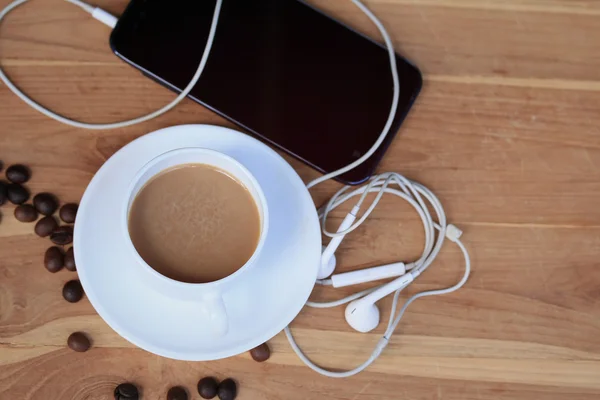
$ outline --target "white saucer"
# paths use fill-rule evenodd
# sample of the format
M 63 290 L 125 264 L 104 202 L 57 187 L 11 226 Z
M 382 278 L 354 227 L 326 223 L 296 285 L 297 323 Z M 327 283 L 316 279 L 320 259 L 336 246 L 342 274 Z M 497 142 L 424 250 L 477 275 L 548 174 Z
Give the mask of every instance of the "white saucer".
M 85 192 L 78 211 L 74 241 L 75 256 L 80 280 L 90 301 L 98 313 L 118 334 L 139 347 L 156 354 L 174 359 L 199 361 L 223 358 L 242 353 L 272 338 L 293 320 L 303 307 L 313 289 L 321 257 L 321 236 L 318 218 L 313 202 L 301 179 L 286 161 L 266 145 L 246 135 L 226 128 L 203 125 L 189 125 L 163 129 L 137 139 L 114 154 L 95 175 Z M 270 215 L 269 233 L 257 267 L 247 272 L 224 297 L 230 317 L 230 330 L 225 337 L 216 340 L 206 337 L 203 321 L 196 304 L 171 299 L 142 284 L 129 267 L 134 262 L 130 253 L 126 251 L 120 218 L 128 187 L 137 171 L 151 159 L 167 151 L 183 147 L 202 147 L 219 151 L 233 157 L 245 166 L 255 177 L 264 191 Z

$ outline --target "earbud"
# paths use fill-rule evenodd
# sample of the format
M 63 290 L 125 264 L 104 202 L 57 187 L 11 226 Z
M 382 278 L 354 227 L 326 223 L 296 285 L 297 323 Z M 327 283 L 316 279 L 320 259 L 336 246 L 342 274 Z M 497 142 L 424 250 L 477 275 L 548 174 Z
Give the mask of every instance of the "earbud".
M 322 254 L 321 262 L 321 266 L 318 274 L 317 279 L 324 279 L 330 276 L 335 269 L 336 263 L 335 255 L 334 254 L 345 236 L 346 235 L 340 235 L 332 238 L 328 245 L 325 248 Z M 356 215 L 353 212 L 349 212 L 340 225 L 337 231 L 339 233 L 349 228 L 356 219 Z
M 326 260 L 322 255 L 321 266 L 317 275 L 317 279 L 324 279 L 330 276 L 334 272 L 337 263 L 335 255 L 331 254 Z M 324 253 L 327 247 L 323 246 L 322 250 Z
M 345 318 L 349 325 L 358 332 L 367 333 L 374 329 L 378 326 L 380 318 L 380 313 L 378 307 L 373 303 L 367 304 L 361 303 L 361 300 L 356 300 L 349 303 L 345 311 Z
M 379 323 L 380 313 L 375 303 L 390 294 L 399 289 L 403 288 L 412 282 L 414 278 L 412 273 L 408 273 L 387 284 L 382 286 L 361 299 L 350 302 L 346 308 L 345 314 L 346 320 L 351 327 L 360 332 L 365 333 L 375 329 Z

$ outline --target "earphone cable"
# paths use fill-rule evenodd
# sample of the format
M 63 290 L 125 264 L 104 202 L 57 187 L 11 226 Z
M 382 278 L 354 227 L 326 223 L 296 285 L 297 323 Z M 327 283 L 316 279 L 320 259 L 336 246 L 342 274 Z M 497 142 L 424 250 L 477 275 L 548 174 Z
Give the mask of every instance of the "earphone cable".
M 356 375 L 371 365 L 380 355 L 388 343 L 410 304 L 419 298 L 429 296 L 447 294 L 455 291 L 461 288 L 467 280 L 471 269 L 470 258 L 468 252 L 462 242 L 457 238 L 454 242 L 457 244 L 463 255 L 465 260 L 465 271 L 463 276 L 458 283 L 448 288 L 421 292 L 409 297 L 399 312 L 395 319 L 392 319 L 401 289 L 397 290 L 394 297 L 394 303 L 388 326 L 383 336 L 378 342 L 373 352 L 365 362 L 353 369 L 340 372 L 327 370 L 313 363 L 302 351 L 297 344 L 288 325 L 284 330 L 287 338 L 292 348 L 299 358 L 310 368 L 316 372 L 325 376 L 333 378 L 344 378 Z
M 95 8 L 92 6 L 80 0 L 65 0 L 68 2 L 78 6 L 89 13 L 93 13 Z
M 385 139 L 391 128 L 399 104 L 400 88 L 400 83 L 397 69 L 396 56 L 391 38 L 383 25 L 375 15 L 363 4 L 358 0 L 351 0 L 376 26 L 384 40 L 389 59 L 393 84 L 393 97 L 390 112 L 388 118 L 382 131 L 376 141 L 368 151 L 358 159 L 351 163 L 337 170 L 315 179 L 307 184 L 307 188 L 309 189 L 321 183 L 350 171 L 363 163 L 371 157 L 377 150 Z
M 341 378 L 352 376 L 362 371 L 374 362 L 379 356 L 391 338 L 410 304 L 417 299 L 422 297 L 447 294 L 456 291 L 464 285 L 470 273 L 470 256 L 459 238 L 462 232 L 452 225 L 447 226 L 445 212 L 440 202 L 432 192 L 421 184 L 411 181 L 397 173 L 386 173 L 375 176 L 367 185 L 352 190 L 349 186 L 340 189 L 318 213 L 323 224 L 330 212 L 352 198 L 360 195 L 360 202 L 365 200 L 367 193 L 378 193 L 368 210 L 374 209 L 384 193 L 393 194 L 407 201 L 418 213 L 424 226 L 426 242 L 422 256 L 414 262 L 410 263 L 412 269 L 409 273 L 415 278 L 428 268 L 438 255 L 446 238 L 457 244 L 463 255 L 465 262 L 465 271 L 461 280 L 456 284 L 447 288 L 421 292 L 409 297 L 396 316 L 399 299 L 401 292 L 408 284 L 403 286 L 395 291 L 387 327 L 385 332 L 367 361 L 353 369 L 341 372 L 327 370 L 313 363 L 300 349 L 293 336 L 289 326 L 285 328 L 285 334 L 293 349 L 301 360 L 309 367 L 315 371 L 328 377 Z M 366 296 L 390 283 L 386 283 L 331 302 L 319 302 L 309 301 L 305 305 L 315 308 L 328 308 L 342 305 Z M 436 214 L 438 222 L 434 222 L 425 200 Z M 346 231 L 330 233 L 330 236 L 345 235 Z M 328 285 L 332 282 L 329 278 L 317 283 Z M 389 187 L 394 183 L 399 189 Z M 357 227 L 363 222 L 356 221 Z
M 175 99 L 165 106 L 158 110 L 144 116 L 125 121 L 115 123 L 101 124 L 87 123 L 71 120 L 52 111 L 39 104 L 30 98 L 14 84 L 12 82 L 0 67 L 0 78 L 12 92 L 31 107 L 50 118 L 67 125 L 79 128 L 95 130 L 106 130 L 126 127 L 147 121 L 157 117 L 169 111 L 185 99 L 195 86 L 199 80 L 206 65 L 214 41 L 222 4 L 223 0 L 216 0 L 213 16 L 208 36 L 202 56 L 197 69 L 193 77 L 189 83 Z M 108 14 L 100 9 L 91 6 L 79 0 L 65 0 L 68 2 L 76 5 L 89 12 L 101 21 L 106 23 Z M 17 7 L 30 0 L 15 0 L 3 9 L 0 13 L 0 23 L 7 14 Z M 94 15 L 95 10 L 99 12 L 99 15 Z

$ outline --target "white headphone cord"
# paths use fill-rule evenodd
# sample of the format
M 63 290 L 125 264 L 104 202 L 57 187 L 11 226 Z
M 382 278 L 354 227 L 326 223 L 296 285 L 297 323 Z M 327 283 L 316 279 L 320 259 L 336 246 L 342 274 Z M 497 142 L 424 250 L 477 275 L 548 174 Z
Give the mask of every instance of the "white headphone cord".
M 389 132 L 395 117 L 398 106 L 400 93 L 400 85 L 396 62 L 396 55 L 394 51 L 393 43 L 383 24 L 379 20 L 369 9 L 358 0 L 351 0 L 376 26 L 384 40 L 386 47 L 390 64 L 393 83 L 393 94 L 392 103 L 389 115 L 385 125 L 377 140 L 369 150 L 362 156 L 358 159 L 344 167 L 330 173 L 324 175 L 308 183 L 307 188 L 309 189 L 323 182 L 336 177 L 357 167 L 371 157 L 379 147 Z
M 147 115 L 130 120 L 115 123 L 101 124 L 85 123 L 69 119 L 54 112 L 37 103 L 30 98 L 15 85 L 10 80 L 0 67 L 0 78 L 13 93 L 30 106 L 41 113 L 57 121 L 74 127 L 95 130 L 104 130 L 122 128 L 144 122 L 157 117 L 169 111 L 187 97 L 198 81 L 205 67 L 213 44 L 221 8 L 223 0 L 216 0 L 212 21 L 204 51 L 198 67 L 192 79 L 184 89 L 173 101 L 162 108 Z M 80 7 L 91 14 L 97 19 L 113 27 L 117 19 L 99 8 L 95 8 L 79 0 L 65 0 Z M 30 0 L 16 0 L 11 3 L 0 12 L 0 23 L 10 11 Z
M 470 273 L 470 259 L 467 251 L 460 239 L 461 231 L 453 225 L 446 226 L 446 220 L 445 213 L 441 204 L 435 195 L 428 189 L 418 183 L 409 180 L 397 173 L 385 173 L 372 178 L 368 184 L 350 191 L 351 186 L 346 186 L 337 192 L 319 214 L 324 226 L 329 212 L 355 196 L 362 195 L 356 206 L 361 206 L 368 193 L 378 193 L 375 199 L 361 218 L 347 230 L 335 233 L 324 231 L 326 235 L 332 237 L 344 235 L 358 227 L 374 209 L 384 193 L 389 193 L 405 199 L 418 213 L 423 223 L 425 231 L 425 247 L 422 255 L 417 261 L 407 264 L 407 268 L 415 278 L 428 268 L 437 256 L 446 238 L 456 243 L 459 247 L 465 259 L 465 272 L 462 278 L 457 284 L 445 289 L 426 291 L 414 295 L 407 300 L 395 317 L 400 293 L 406 286 L 395 291 L 387 329 L 368 360 L 359 366 L 349 371 L 339 372 L 328 371 L 314 364 L 301 350 L 295 341 L 288 325 L 284 330 L 292 348 L 303 362 L 313 370 L 328 377 L 341 378 L 352 376 L 367 368 L 381 353 L 390 339 L 409 305 L 415 300 L 421 297 L 451 293 L 462 287 L 467 280 Z M 325 303 L 313 302 L 307 302 L 307 306 L 318 308 L 328 308 L 342 305 L 362 297 L 387 284 L 383 284 L 360 292 L 339 300 Z M 425 198 L 437 215 L 438 223 L 434 223 L 428 206 L 424 203 Z M 330 285 L 332 281 L 328 279 L 316 282 L 324 285 Z M 396 184 L 401 190 L 390 188 L 390 184 Z
M 320 367 L 315 364 L 304 354 L 295 341 L 288 326 L 284 330 L 288 340 L 295 353 L 305 364 L 316 372 L 328 377 L 337 378 L 343 378 L 352 376 L 359 373 L 365 369 L 376 360 L 387 345 L 404 314 L 409 305 L 418 298 L 422 297 L 445 294 L 453 292 L 461 288 L 467 280 L 471 270 L 469 255 L 463 243 L 458 239 L 454 240 L 460 249 L 465 259 L 465 271 L 463 276 L 459 282 L 455 285 L 445 289 L 434 290 L 422 292 L 414 295 L 409 298 L 400 310 L 397 316 L 393 319 L 394 314 L 401 289 L 395 292 L 394 301 L 392 312 L 388 326 L 383 336 L 377 344 L 373 352 L 367 361 L 352 370 L 341 372 L 336 372 L 327 370 Z

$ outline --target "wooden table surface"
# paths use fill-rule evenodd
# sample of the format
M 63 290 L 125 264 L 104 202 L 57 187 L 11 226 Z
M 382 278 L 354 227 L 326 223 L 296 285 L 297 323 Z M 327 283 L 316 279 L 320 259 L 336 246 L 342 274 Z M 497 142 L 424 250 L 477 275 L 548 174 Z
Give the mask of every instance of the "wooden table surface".
M 366 372 L 347 380 L 324 379 L 301 364 L 281 333 L 271 340 L 273 356 L 266 364 L 254 363 L 247 354 L 220 361 L 200 363 L 173 361 L 139 350 L 110 330 L 86 299 L 74 305 L 64 302 L 61 286 L 76 275 L 65 270 L 53 275 L 45 271 L 42 260 L 49 241 L 34 236 L 32 225 L 15 221 L 12 206 L 2 206 L 0 228 L 0 399 L 110 399 L 115 384 L 131 380 L 143 388 L 143 399 L 164 399 L 169 386 L 179 384 L 193 390 L 200 376 L 235 377 L 240 385 L 239 399 L 352 399 L 472 399 L 476 400 L 595 399 L 600 397 L 600 18 L 600 0 L 368 0 L 368 4 L 390 30 L 397 49 L 424 71 L 425 88 L 378 170 L 397 171 L 432 188 L 446 208 L 450 221 L 461 227 L 475 267 L 467 286 L 453 295 L 419 300 L 412 305 L 383 356 Z M 168 102 L 174 95 L 116 59 L 108 47 L 109 30 L 75 7 L 58 0 L 32 1 L 11 14 L 0 28 L 0 61 L 11 77 L 37 101 L 73 118 L 96 122 L 112 122 L 146 113 Z M 32 167 L 31 192 L 52 191 L 63 201 L 78 201 L 95 172 L 113 153 L 133 139 L 158 128 L 187 123 L 230 124 L 189 100 L 156 120 L 125 129 L 93 132 L 71 128 L 50 120 L 27 107 L 2 85 L 0 89 L 0 158 L 7 164 L 24 162 Z M 402 200 L 386 198 L 368 221 L 343 243 L 338 258 L 342 271 L 416 257 L 422 248 L 423 234 L 416 215 Z M 304 309 L 292 325 L 300 344 L 319 364 L 342 369 L 357 365 L 368 357 L 384 326 L 369 334 L 356 334 L 344 323 L 343 308 L 324 310 Z M 448 243 L 436 262 L 407 293 L 448 285 L 459 279 L 464 266 L 458 249 Z M 347 0 L 319 0 L 314 4 L 371 36 L 377 35 L 367 19 Z M 65 345 L 68 334 L 83 330 L 93 338 L 94 348 L 85 354 L 71 352 Z M 329 182 L 312 191 L 317 204 L 323 203 L 340 185 Z M 316 289 L 313 298 L 334 299 L 355 291 Z M 118 15 L 125 7 L 126 0 L 100 0 L 96 3 Z M 290 159 L 306 182 L 318 174 Z M 388 311 L 389 298 L 379 304 Z

